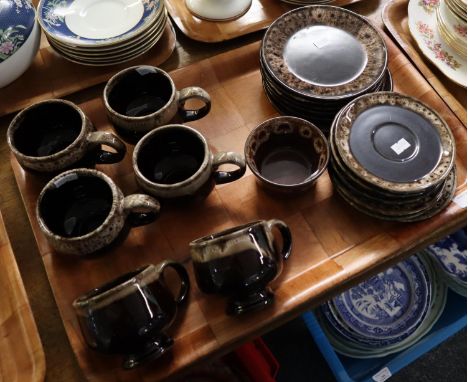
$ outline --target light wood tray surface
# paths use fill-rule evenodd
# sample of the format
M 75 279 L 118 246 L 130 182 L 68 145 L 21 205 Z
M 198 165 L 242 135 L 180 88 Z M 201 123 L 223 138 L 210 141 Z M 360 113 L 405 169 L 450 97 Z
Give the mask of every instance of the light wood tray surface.
M 33 103 L 52 98 L 60 98 L 106 81 L 115 73 L 129 66 L 143 64 L 158 66 L 169 58 L 175 47 L 176 39 L 175 32 L 169 19 L 164 34 L 154 47 L 143 55 L 131 61 L 117 65 L 101 67 L 95 67 L 76 64 L 68 61 L 53 51 L 42 32 L 39 51 L 29 69 L 16 81 L 4 88 L 0 89 L 0 116 L 15 112 Z
M 273 21 L 286 12 L 295 7 L 278 0 L 252 0 L 252 4 L 249 10 L 241 17 L 231 21 L 222 21 L 218 22 L 202 20 L 192 14 L 185 5 L 185 0 L 166 0 L 166 5 L 169 12 L 178 27 L 184 34 L 193 39 L 204 42 L 218 42 L 228 40 L 267 28 Z M 362 0 L 336 0 L 330 5 L 343 6 L 355 3 Z
M 0 213 L 0 381 L 31 382 L 39 382 L 44 380 L 46 367 L 44 354 L 41 342 L 21 277 L 5 228 L 3 218 Z
M 434 65 L 426 59 L 420 51 L 409 30 L 408 23 L 408 0 L 390 0 L 384 8 L 382 13 L 383 21 L 387 29 L 400 46 L 408 55 L 415 65 L 421 72 L 427 80 L 463 123 L 466 127 L 467 117 L 467 112 L 466 108 L 467 102 L 467 90 L 449 79 Z
M 268 194 L 258 186 L 253 175 L 249 171 L 241 180 L 217 187 L 203 203 L 189 209 L 164 206 L 160 217 L 155 223 L 132 230 L 126 241 L 110 253 L 94 259 L 80 260 L 54 255 L 38 228 L 34 212 L 37 196 L 44 183 L 21 169 L 13 156 L 11 163 L 70 342 L 86 377 L 93 381 L 156 381 L 185 370 L 190 366 L 227 352 L 236 346 L 292 318 L 327 297 L 386 267 L 419 248 L 464 224 L 467 212 L 453 202 L 440 214 L 429 220 L 414 224 L 392 223 L 380 221 L 361 214 L 346 204 L 335 194 L 327 173 L 321 176 L 315 188 L 302 196 L 279 197 Z M 176 340 L 171 354 L 140 369 L 128 372 L 121 369 L 121 358 L 101 355 L 87 348 L 83 341 L 70 303 L 83 292 L 143 264 L 157 263 L 167 257 L 184 262 L 191 276 L 192 288 L 188 306 L 180 311 L 176 322 L 169 332 Z M 276 303 L 266 310 L 237 318 L 224 315 L 225 300 L 214 296 L 203 295 L 195 284 L 188 252 L 188 243 L 195 238 L 252 220 L 281 218 L 292 228 L 294 250 L 275 286 Z M 259 43 L 255 43 L 174 71 L 171 75 L 178 87 L 200 85 L 209 92 L 214 103 L 209 116 L 189 124 L 204 133 L 215 151 L 228 150 L 241 152 L 248 133 L 262 121 L 277 114 L 267 100 L 262 90 L 258 59 Z M 445 118 L 452 129 L 457 142 L 458 194 L 466 189 L 466 129 L 432 88 L 393 43 L 386 37 L 390 56 L 389 63 L 397 91 L 415 96 L 433 107 Z M 138 191 L 131 166 L 131 146 L 124 163 L 99 168 L 112 177 L 127 195 Z M 99 130 L 113 130 L 106 118 L 102 100 L 97 98 L 83 101 L 80 105 Z

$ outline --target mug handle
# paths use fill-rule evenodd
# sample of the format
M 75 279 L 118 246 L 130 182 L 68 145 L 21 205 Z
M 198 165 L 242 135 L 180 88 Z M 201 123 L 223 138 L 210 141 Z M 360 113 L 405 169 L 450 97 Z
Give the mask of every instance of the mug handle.
M 279 230 L 282 236 L 283 242 L 283 246 L 281 251 L 281 255 L 285 261 L 287 260 L 291 253 L 292 247 L 292 235 L 290 230 L 288 226 L 283 221 L 275 219 L 267 221 L 267 227 L 271 232 L 275 227 Z
M 240 178 L 245 174 L 246 168 L 246 164 L 243 155 L 237 153 L 231 152 L 222 152 L 216 153 L 213 157 L 213 161 L 214 179 L 217 184 L 222 184 L 231 182 L 236 180 Z M 238 166 L 239 168 L 233 171 L 216 171 L 218 167 L 223 164 L 233 164 Z
M 188 87 L 179 91 L 178 107 L 179 111 L 178 110 L 179 115 L 183 118 L 184 122 L 193 121 L 202 118 L 208 114 L 211 108 L 211 99 L 208 93 L 203 89 L 199 87 Z M 204 102 L 204 106 L 199 109 L 195 110 L 188 110 L 184 107 L 186 101 L 193 98 L 198 99 Z
M 132 227 L 136 227 L 149 224 L 155 220 L 160 210 L 160 204 L 157 200 L 150 196 L 143 194 L 135 194 L 127 196 L 123 199 L 123 208 L 124 212 L 127 216 L 127 221 Z
M 190 283 L 188 274 L 184 266 L 181 264 L 172 260 L 166 260 L 159 264 L 160 274 L 162 279 L 165 285 L 164 275 L 164 271 L 166 267 L 172 268 L 177 274 L 180 280 L 181 284 L 179 295 L 175 300 L 178 305 L 184 302 L 187 298 L 190 288 Z
M 124 143 L 117 137 L 113 134 L 108 132 L 98 131 L 88 133 L 87 140 L 92 146 L 99 145 L 105 145 L 109 146 L 115 150 L 115 153 L 108 151 L 99 148 L 96 159 L 96 164 L 109 164 L 116 163 L 122 160 L 126 153 L 126 147 Z

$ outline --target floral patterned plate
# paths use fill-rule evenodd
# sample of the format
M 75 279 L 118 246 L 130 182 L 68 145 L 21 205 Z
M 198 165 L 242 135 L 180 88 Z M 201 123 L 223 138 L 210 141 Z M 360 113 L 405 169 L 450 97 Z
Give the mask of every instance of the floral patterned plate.
M 401 336 L 406 333 L 412 333 L 425 316 L 431 292 L 430 280 L 420 260 L 416 257 L 412 257 L 365 281 L 334 298 L 333 303 L 341 319 L 354 331 L 362 336 L 373 339 L 388 339 Z
M 467 87 L 467 70 L 466 57 L 461 56 L 446 43 L 440 35 L 437 27 L 436 10 L 439 4 L 439 0 L 410 0 L 408 7 L 408 17 L 409 29 L 412 36 L 415 40 L 423 54 L 435 65 L 450 79 L 461 86 Z
M 0 63 L 1 63 L 13 55 L 24 43 L 28 38 L 32 31 L 35 23 L 35 10 L 32 4 L 29 0 L 0 0 Z
M 38 9 L 38 20 L 45 33 L 53 38 L 66 44 L 71 44 L 75 46 L 104 46 L 117 45 L 130 40 L 137 35 L 151 27 L 159 16 L 163 15 L 159 11 L 162 4 L 161 0 L 41 0 Z

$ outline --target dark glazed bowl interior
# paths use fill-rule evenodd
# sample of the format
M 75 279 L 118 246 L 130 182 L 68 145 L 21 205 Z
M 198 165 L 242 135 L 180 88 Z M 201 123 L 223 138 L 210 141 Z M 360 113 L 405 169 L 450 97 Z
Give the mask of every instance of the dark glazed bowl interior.
M 82 119 L 80 113 L 74 108 L 68 104 L 61 102 L 46 102 L 24 111 L 22 117 L 13 133 L 12 140 L 14 146 L 21 154 L 32 157 L 46 157 L 57 153 L 65 149 L 77 139 L 82 129 Z
M 137 165 L 143 176 L 152 183 L 168 185 L 176 184 L 185 181 L 195 174 L 200 168 L 204 162 L 205 154 L 204 144 L 197 135 L 186 129 L 175 127 L 157 130 L 143 142 L 138 154 Z
M 61 177 L 47 188 L 39 202 L 39 212 L 42 219 L 48 230 L 54 234 L 64 238 L 77 238 L 89 234 L 100 227 L 108 217 L 112 208 L 113 202 L 113 195 L 112 190 L 108 183 L 99 177 L 76 173 L 72 173 L 66 176 Z
M 306 186 L 310 185 L 322 174 L 326 167 L 329 159 L 329 150 L 328 143 L 323 133 L 313 124 L 305 120 L 294 117 L 278 117 L 266 121 L 253 130 L 247 139 L 245 146 L 245 155 L 248 166 L 262 182 L 277 189 L 291 190 L 302 189 Z
M 122 74 L 113 81 L 113 85 L 108 94 L 108 102 L 111 108 L 118 113 L 130 117 L 142 117 L 156 112 L 168 104 L 171 98 L 173 91 L 172 83 L 168 77 L 163 73 L 150 66 L 145 66 L 130 69 Z

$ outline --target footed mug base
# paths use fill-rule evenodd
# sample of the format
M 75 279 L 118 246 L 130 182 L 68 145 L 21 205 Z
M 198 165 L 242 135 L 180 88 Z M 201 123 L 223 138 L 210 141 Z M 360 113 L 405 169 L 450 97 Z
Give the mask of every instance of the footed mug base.
M 148 361 L 156 359 L 160 357 L 172 348 L 174 342 L 173 339 L 165 334 L 160 334 L 159 338 L 151 342 L 146 345 L 145 349 L 138 353 L 131 354 L 127 356 L 123 363 L 123 368 L 128 370 L 135 368 Z
M 268 288 L 243 296 L 234 296 L 229 299 L 226 309 L 226 313 L 231 316 L 235 316 L 243 314 L 249 312 L 260 310 L 270 305 L 274 302 L 274 295 L 272 291 Z

